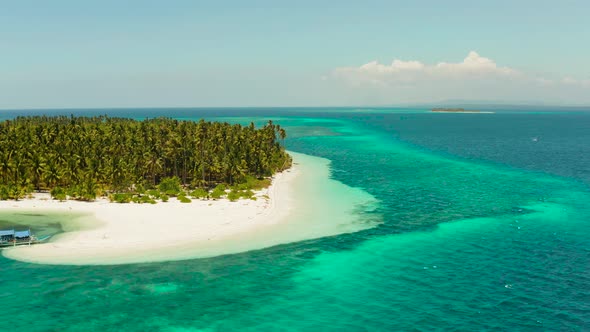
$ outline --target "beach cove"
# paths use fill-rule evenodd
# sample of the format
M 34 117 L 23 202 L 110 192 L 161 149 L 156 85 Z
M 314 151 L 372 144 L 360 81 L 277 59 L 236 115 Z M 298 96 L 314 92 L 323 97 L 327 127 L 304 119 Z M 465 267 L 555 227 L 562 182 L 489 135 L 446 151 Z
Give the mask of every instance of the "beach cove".
M 208 257 L 259 249 L 281 244 L 357 231 L 374 226 L 374 221 L 360 220 L 354 210 L 374 208 L 376 201 L 372 196 L 360 189 L 349 187 L 330 178 L 330 162 L 326 159 L 290 152 L 294 160 L 293 167 L 274 176 L 271 186 L 257 193 L 257 199 L 232 202 L 226 199 L 216 200 L 194 200 L 190 203 L 182 203 L 175 199 L 155 204 L 113 203 L 104 198 L 92 202 L 70 201 L 61 202 L 51 199 L 48 194 L 37 194 L 32 198 L 19 201 L 0 201 L 0 213 L 22 213 L 37 214 L 41 220 L 44 213 L 63 213 L 66 224 L 61 225 L 65 232 L 56 236 L 48 243 L 25 247 L 9 248 L 2 252 L 5 257 L 28 262 L 47 264 L 89 265 L 140 263 Z

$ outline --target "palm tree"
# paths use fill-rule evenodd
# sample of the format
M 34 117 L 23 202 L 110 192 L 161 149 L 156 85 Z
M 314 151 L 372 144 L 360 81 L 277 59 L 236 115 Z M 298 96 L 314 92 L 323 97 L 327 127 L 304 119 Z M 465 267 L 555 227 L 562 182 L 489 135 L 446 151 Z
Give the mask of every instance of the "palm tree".
M 0 189 L 7 193 L 7 186 L 17 186 L 13 193 L 30 190 L 31 183 L 36 191 L 45 186 L 49 189 L 62 186 L 81 197 L 91 193 L 99 186 L 107 191 L 122 190 L 133 190 L 135 184 L 148 183 L 155 187 L 163 178 L 177 176 L 185 187 L 194 184 L 204 187 L 212 187 L 220 183 L 232 184 L 247 177 L 268 175 L 289 165 L 291 160 L 284 150 L 284 144 L 279 144 L 278 139 L 284 140 L 286 136 L 284 129 L 270 121 L 263 128 L 257 129 L 253 123 L 246 127 L 221 123 L 180 121 L 162 118 L 140 121 L 102 116 L 98 117 L 37 116 L 20 118 L 0 122 Z

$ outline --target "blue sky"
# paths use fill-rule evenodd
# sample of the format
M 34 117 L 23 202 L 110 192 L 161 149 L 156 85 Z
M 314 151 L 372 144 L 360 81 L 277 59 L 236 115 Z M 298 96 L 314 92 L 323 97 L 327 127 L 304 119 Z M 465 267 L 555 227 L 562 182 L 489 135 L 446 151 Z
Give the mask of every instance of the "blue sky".
M 0 1 L 0 108 L 88 107 L 237 106 L 399 105 L 454 99 L 567 104 L 590 104 L 590 22 L 587 18 L 590 8 L 589 1 L 358 1 L 354 2 L 338 1 L 102 1 Z

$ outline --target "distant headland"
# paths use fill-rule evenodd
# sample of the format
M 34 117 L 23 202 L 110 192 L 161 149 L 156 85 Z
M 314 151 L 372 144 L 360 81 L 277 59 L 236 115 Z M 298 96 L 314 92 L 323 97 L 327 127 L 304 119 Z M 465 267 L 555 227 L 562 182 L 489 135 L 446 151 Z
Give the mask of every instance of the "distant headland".
M 490 111 L 471 110 L 467 110 L 463 108 L 434 108 L 430 111 L 432 112 L 441 113 L 495 113 Z

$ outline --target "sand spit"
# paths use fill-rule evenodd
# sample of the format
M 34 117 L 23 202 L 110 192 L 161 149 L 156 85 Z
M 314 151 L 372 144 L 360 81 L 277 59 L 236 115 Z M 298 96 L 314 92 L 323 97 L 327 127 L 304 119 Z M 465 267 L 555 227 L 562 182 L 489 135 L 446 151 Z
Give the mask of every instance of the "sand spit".
M 275 176 L 270 187 L 257 193 L 257 200 L 240 200 L 234 203 L 227 200 L 194 200 L 190 203 L 181 203 L 175 199 L 155 204 L 124 204 L 112 203 L 105 199 L 89 202 L 68 201 L 60 202 L 50 199 L 49 194 L 38 194 L 33 198 L 20 201 L 0 201 L 0 211 L 78 213 L 84 215 L 75 219 L 78 230 L 65 232 L 53 238 L 49 243 L 3 250 L 3 255 L 9 258 L 36 263 L 85 265 L 90 264 L 122 264 L 208 257 L 257 249 L 279 244 L 361 230 L 372 226 L 376 223 L 360 217 L 358 210 L 374 208 L 375 199 L 367 193 L 357 188 L 352 188 L 330 178 L 329 160 L 291 152 L 294 159 L 294 167 Z

